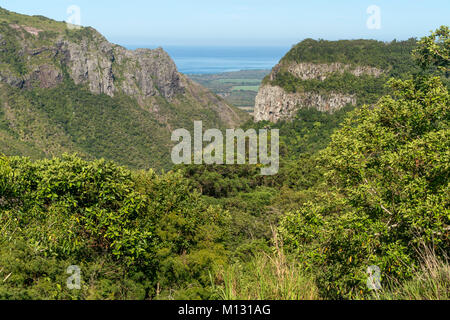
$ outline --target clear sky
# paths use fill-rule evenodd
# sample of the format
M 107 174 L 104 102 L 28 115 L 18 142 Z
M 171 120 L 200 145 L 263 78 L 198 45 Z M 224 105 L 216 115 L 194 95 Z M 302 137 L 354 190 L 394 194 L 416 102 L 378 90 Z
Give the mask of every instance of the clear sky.
M 263 0 L 97 0 L 0 0 L 0 6 L 12 11 L 27 14 L 42 15 L 61 21 L 68 19 L 67 7 L 77 5 L 81 10 L 81 25 L 92 26 L 105 35 L 110 41 L 124 45 L 191 45 L 264 46 L 291 45 L 309 37 L 333 40 L 340 39 L 370 38 L 388 41 L 395 39 L 406 39 L 413 36 L 421 37 L 443 24 L 450 25 L 450 0 L 279 0 L 273 1 Z M 377 5 L 380 13 L 379 18 L 367 12 L 371 5 Z M 367 21 L 373 17 L 369 22 L 371 29 L 367 25 Z

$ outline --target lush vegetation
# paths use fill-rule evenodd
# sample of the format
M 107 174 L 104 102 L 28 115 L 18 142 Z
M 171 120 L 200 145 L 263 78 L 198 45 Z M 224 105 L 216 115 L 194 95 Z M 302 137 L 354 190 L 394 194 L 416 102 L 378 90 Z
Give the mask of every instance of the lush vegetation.
M 26 141 L 37 150 L 42 150 L 46 157 L 56 156 L 66 152 L 77 152 L 86 159 L 104 158 L 136 168 L 145 168 L 151 166 L 157 168 L 166 168 L 169 161 L 169 147 L 166 142 L 170 140 L 169 132 L 162 127 L 147 111 L 140 108 L 134 100 L 125 96 L 112 98 L 106 95 L 94 95 L 81 86 L 75 86 L 70 80 L 52 89 L 41 89 L 23 90 L 4 85 L 0 86 L 0 103 L 9 106 L 2 115 L 2 120 L 5 125 L 3 131 L 15 138 L 16 143 Z M 17 152 L 9 142 L 0 141 L 0 151 L 7 155 L 23 154 Z
M 24 15 L 9 11 L 5 9 L 0 7 L 0 23 L 4 22 L 17 24 L 32 25 L 36 27 L 37 29 L 46 30 L 50 32 L 63 33 L 66 29 L 64 24 L 40 15 L 30 16 Z
M 346 296 L 351 297 L 356 294 L 355 290 L 364 290 L 367 276 L 363 266 L 378 265 L 386 278 L 405 279 L 412 276 L 411 271 L 418 261 L 416 249 L 421 245 L 431 246 L 439 252 L 448 249 L 449 201 L 449 186 L 448 182 L 449 166 L 449 93 L 437 77 L 403 81 L 390 81 L 395 90 L 396 97 L 386 97 L 380 100 L 375 109 L 363 108 L 351 114 L 342 128 L 334 135 L 331 143 L 321 154 L 330 188 L 325 200 L 306 203 L 299 211 L 287 214 L 282 223 L 283 234 L 287 243 L 301 256 L 307 255 L 312 266 L 326 266 L 319 278 L 327 292 L 335 297 Z
M 414 56 L 422 70 L 404 78 L 389 80 L 387 93 L 372 106 L 357 108 L 348 107 L 332 115 L 302 108 L 292 122 L 247 124 L 245 128 L 278 128 L 281 134 L 281 170 L 276 176 L 261 176 L 258 166 L 180 166 L 167 173 L 157 174 L 152 171 L 135 171 L 104 160 L 86 161 L 74 156 L 35 161 L 17 157 L 0 156 L 0 299 L 448 299 L 450 290 L 449 247 L 450 217 L 449 178 L 450 98 L 447 85 L 449 61 L 449 29 L 444 27 L 415 44 Z M 35 108 L 54 110 L 48 116 L 68 131 L 67 118 L 75 109 L 69 105 L 68 114 L 56 112 L 50 100 L 63 98 L 50 91 L 30 91 L 29 103 Z M 66 268 L 78 264 L 82 272 L 82 290 L 68 290 Z M 367 268 L 375 265 L 380 269 L 381 291 L 369 290 Z M 105 108 L 115 109 L 103 96 Z
M 311 110 L 301 110 L 292 122 L 275 124 L 259 123 L 256 128 L 272 127 L 281 129 L 283 163 L 279 174 L 273 178 L 252 176 L 252 170 L 188 168 L 188 176 L 195 179 L 205 194 L 227 204 L 231 211 L 236 230 L 242 230 L 238 216 L 253 222 L 251 226 L 266 225 L 265 232 L 250 231 L 251 237 L 238 247 L 237 251 L 257 247 L 244 257 L 234 256 L 230 267 L 222 272 L 224 282 L 221 293 L 223 298 L 315 298 L 444 299 L 448 296 L 450 275 L 448 266 L 449 242 L 449 133 L 450 107 L 447 83 L 449 34 L 444 26 L 436 33 L 420 41 L 414 54 L 420 65 L 423 52 L 433 51 L 432 57 L 422 70 L 406 79 L 392 79 L 388 84 L 390 94 L 380 99 L 374 107 L 365 106 L 349 113 L 324 114 Z M 267 195 L 268 205 L 252 209 L 250 215 L 243 210 L 234 211 L 230 203 L 240 203 L 259 194 L 262 189 Z M 367 285 L 369 265 L 380 268 L 382 291 L 371 291 Z M 271 247 L 258 249 L 262 240 Z M 245 201 L 242 208 L 249 208 L 251 201 Z M 265 212 L 262 217 L 256 213 Z
M 354 66 L 369 66 L 390 71 L 391 75 L 397 77 L 409 72 L 414 68 L 414 62 L 411 55 L 411 51 L 416 48 L 416 39 L 413 38 L 406 41 L 394 41 L 387 43 L 374 40 L 350 40 L 332 41 L 307 39 L 294 46 L 281 61 L 283 63 L 292 62 L 332 63 L 337 62 Z
M 209 298 L 203 287 L 210 283 L 208 269 L 224 260 L 223 253 L 228 213 L 220 208 L 208 205 L 179 173 L 174 172 L 159 176 L 151 172 L 133 172 L 105 161 L 86 162 L 75 157 L 67 156 L 61 159 L 46 160 L 34 162 L 21 158 L 1 158 L 0 188 L 1 250 L 0 258 L 1 274 L 3 278 L 10 274 L 0 287 L 0 299 L 61 299 L 74 298 L 91 299 L 134 299 L 155 298 L 162 295 L 167 298 L 171 295 L 170 289 L 184 289 L 190 292 L 190 297 Z M 79 265 L 83 273 L 82 291 L 69 291 L 65 285 L 65 269 L 71 265 Z M 175 297 L 184 297 L 180 290 Z

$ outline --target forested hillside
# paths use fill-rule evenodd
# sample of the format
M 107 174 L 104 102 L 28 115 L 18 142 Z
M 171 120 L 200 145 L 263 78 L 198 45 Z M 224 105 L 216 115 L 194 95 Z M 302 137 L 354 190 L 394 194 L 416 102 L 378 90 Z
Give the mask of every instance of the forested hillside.
M 131 51 L 109 42 L 93 28 L 69 29 L 66 24 L 40 16 L 29 16 L 17 14 L 0 8 L 0 152 L 9 155 L 21 155 L 39 159 L 62 155 L 64 152 L 77 153 L 84 159 L 104 158 L 136 169 L 144 168 L 167 169 L 171 168 L 170 151 L 173 144 L 170 140 L 171 131 L 180 128 L 192 128 L 192 119 L 201 120 L 210 127 L 225 128 L 234 127 L 250 118 L 247 114 L 228 104 L 222 99 L 178 72 L 174 63 L 167 53 L 160 48 L 155 50 L 141 49 Z

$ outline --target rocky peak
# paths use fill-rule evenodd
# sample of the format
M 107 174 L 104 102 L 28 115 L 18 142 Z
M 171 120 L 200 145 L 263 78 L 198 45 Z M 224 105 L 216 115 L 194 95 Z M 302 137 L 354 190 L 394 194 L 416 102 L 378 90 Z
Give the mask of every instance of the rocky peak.
M 66 62 L 70 69 L 70 74 L 76 84 L 87 84 L 91 91 L 98 94 L 103 93 L 113 97 L 119 91 L 143 101 L 149 97 L 159 95 L 170 100 L 175 95 L 184 93 L 184 89 L 181 84 L 180 77 L 175 64 L 166 52 L 161 48 L 153 50 L 147 49 L 128 50 L 120 46 L 112 44 L 95 32 L 93 38 L 86 37 L 79 42 L 64 40 L 58 45 L 66 58 Z
M 331 41 L 307 39 L 293 46 L 290 50 L 272 70 L 271 74 L 265 78 L 256 99 L 255 112 L 255 121 L 268 120 L 273 121 L 286 120 L 296 115 L 299 108 L 313 108 L 326 112 L 334 112 L 348 105 L 374 104 L 382 96 L 386 94 L 385 82 L 391 76 L 397 77 L 414 71 L 418 71 L 411 53 L 417 46 L 416 40 L 412 38 L 406 41 L 398 41 L 386 42 L 363 39 Z
M 233 127 L 247 120 L 249 115 L 233 107 L 206 89 L 197 85 L 178 71 L 174 62 L 162 48 L 129 50 L 121 46 L 111 43 L 95 29 L 88 27 L 71 30 L 66 23 L 56 21 L 40 16 L 26 16 L 11 12 L 0 8 L 0 82 L 22 89 L 45 88 L 55 88 L 69 78 L 76 84 L 84 87 L 95 94 L 104 94 L 114 98 L 124 95 L 131 97 L 142 109 L 150 112 L 149 116 L 156 119 L 163 128 L 170 127 L 169 122 L 185 124 L 186 119 L 193 113 L 200 119 L 206 118 L 219 127 Z

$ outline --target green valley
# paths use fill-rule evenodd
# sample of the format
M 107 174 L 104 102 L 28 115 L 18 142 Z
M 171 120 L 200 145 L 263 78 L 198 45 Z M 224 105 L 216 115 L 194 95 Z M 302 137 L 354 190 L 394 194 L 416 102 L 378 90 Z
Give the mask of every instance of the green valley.
M 268 70 L 244 70 L 246 71 L 231 72 L 216 74 L 203 74 L 187 75 L 192 79 L 225 99 L 226 101 L 235 106 L 250 113 L 253 112 L 256 94 L 263 79 L 269 72 Z
M 187 76 L 178 72 L 175 64 L 163 49 L 139 49 L 132 51 L 111 43 L 93 28 L 67 29 L 64 24 L 41 16 L 20 15 L 0 8 L 0 300 L 426 300 L 450 300 L 450 92 L 450 29 L 444 25 L 424 38 L 388 42 L 365 40 L 328 41 L 307 39 L 294 46 L 272 71 L 261 70 Z M 172 164 L 173 131 L 182 127 L 190 134 L 195 120 L 204 122 L 204 128 L 264 130 L 273 137 L 273 129 L 279 130 L 280 168 L 276 175 L 260 175 L 263 163 L 238 165 Z M 68 271 L 80 270 L 78 285 L 68 286 Z M 250 158 L 250 143 L 243 139 L 243 158 Z M 251 112 L 255 103 L 255 119 L 241 109 Z

